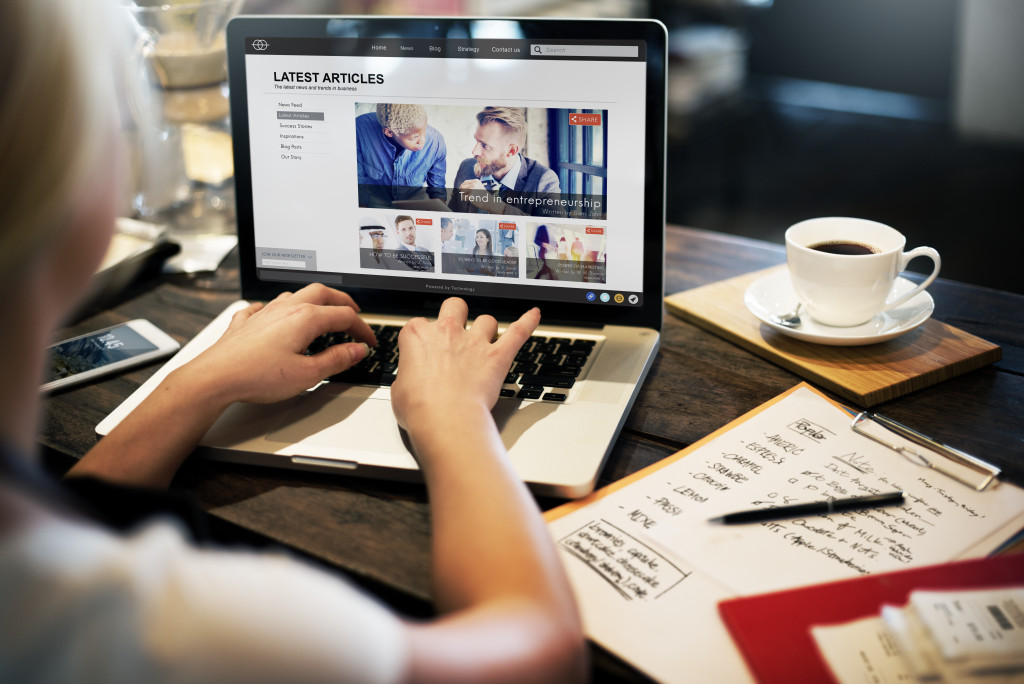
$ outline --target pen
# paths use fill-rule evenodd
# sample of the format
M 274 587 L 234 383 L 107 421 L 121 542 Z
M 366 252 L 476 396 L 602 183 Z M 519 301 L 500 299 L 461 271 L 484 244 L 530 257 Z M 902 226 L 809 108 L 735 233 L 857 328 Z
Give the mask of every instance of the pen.
M 776 507 L 737 512 L 710 519 L 709 522 L 725 524 L 732 524 L 769 521 L 806 515 L 825 514 L 842 511 L 881 507 L 903 504 L 905 494 L 900 491 L 881 494 Z

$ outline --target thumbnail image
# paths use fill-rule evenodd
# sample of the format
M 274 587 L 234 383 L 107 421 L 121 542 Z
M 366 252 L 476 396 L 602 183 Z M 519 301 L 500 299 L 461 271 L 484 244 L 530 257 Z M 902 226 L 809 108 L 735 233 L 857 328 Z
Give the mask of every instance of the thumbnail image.
M 361 268 L 434 272 L 434 247 L 436 218 L 415 217 L 410 215 L 380 212 L 375 215 L 364 216 L 360 221 L 359 242 L 360 264 Z
M 372 208 L 554 218 L 578 218 L 602 220 L 606 217 L 607 179 L 607 110 L 579 110 L 492 105 L 480 106 L 386 103 L 356 103 L 355 120 L 359 206 Z M 557 159 L 550 156 L 553 150 L 559 150 Z
M 355 125 L 360 206 L 368 208 L 402 208 L 401 202 L 422 202 L 428 207 L 434 199 L 439 210 L 445 211 L 448 193 L 446 185 L 447 154 L 444 136 L 434 127 L 428 124 L 428 115 L 425 107 L 417 104 L 381 103 L 369 106 L 369 111 L 361 112 L 368 107 L 357 104 Z
M 606 283 L 606 228 L 602 226 L 589 226 L 581 224 L 532 224 L 525 227 L 524 243 L 525 247 L 525 275 L 526 279 L 555 280 L 574 282 Z
M 463 274 L 492 277 L 515 278 L 519 277 L 519 263 L 518 228 L 516 222 L 485 219 L 475 221 L 465 218 L 453 218 L 445 217 L 440 219 L 441 251 L 442 272 L 449 274 Z

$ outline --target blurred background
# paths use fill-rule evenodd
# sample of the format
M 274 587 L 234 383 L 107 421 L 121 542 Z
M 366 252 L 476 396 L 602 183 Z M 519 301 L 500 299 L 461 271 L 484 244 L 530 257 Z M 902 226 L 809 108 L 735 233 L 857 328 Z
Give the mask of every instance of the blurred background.
M 848 215 L 885 222 L 907 234 L 909 246 L 931 245 L 943 255 L 942 277 L 1024 293 L 1024 223 L 1018 211 L 1024 178 L 1024 1 L 1008 0 L 502 0 L 245 0 L 242 12 L 508 16 L 653 17 L 665 23 L 670 35 L 668 175 L 668 222 L 778 242 L 788 225 L 813 216 Z

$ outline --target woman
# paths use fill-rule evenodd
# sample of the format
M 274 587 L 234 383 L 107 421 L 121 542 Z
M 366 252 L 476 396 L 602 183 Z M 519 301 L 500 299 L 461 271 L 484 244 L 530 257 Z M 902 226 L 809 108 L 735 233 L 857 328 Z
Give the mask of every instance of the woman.
M 490 257 L 492 254 L 491 235 L 489 231 L 485 229 L 479 229 L 476 231 L 475 244 L 472 253 L 475 257 L 482 256 L 486 256 Z
M 467 305 L 457 298 L 445 301 L 435 323 L 414 319 L 400 334 L 400 374 L 391 391 L 397 420 L 407 431 L 429 488 L 432 510 L 437 619 L 420 624 L 404 620 L 338 578 L 280 556 L 198 549 L 189 542 L 176 522 L 144 520 L 132 531 L 121 535 L 89 519 L 88 483 L 101 483 L 106 492 L 148 492 L 166 485 L 216 417 L 234 401 L 271 402 L 296 394 L 317 380 L 359 362 L 375 339 L 349 295 L 316 285 L 239 312 L 220 342 L 169 376 L 157 391 L 73 468 L 62 486 L 45 478 L 34 455 L 39 386 L 47 343 L 89 282 L 109 243 L 120 185 L 111 65 L 103 47 L 112 43 L 110 3 L 75 0 L 8 0 L 0 4 L 0 174 L 6 198 L 0 205 L 0 284 L 7 295 L 0 344 L 0 645 L 0 681 L 34 682 L 433 681 L 573 681 L 584 675 L 583 639 L 570 589 L 534 501 L 511 469 L 490 411 L 513 355 L 539 322 L 539 310 L 528 311 L 492 344 L 498 324 L 490 316 L 479 316 L 467 331 Z M 301 353 L 315 336 L 345 329 L 357 340 L 309 357 Z
M 548 230 L 546 225 L 541 225 L 537 227 L 534 237 L 534 250 L 538 271 L 531 277 L 534 279 L 547 279 L 556 280 L 557 276 L 547 262 L 549 252 L 556 250 L 550 242 Z
M 477 229 L 475 236 L 475 243 L 471 253 L 471 256 L 467 259 L 465 269 L 468 274 L 488 276 L 495 276 L 495 263 L 492 257 L 491 233 L 485 229 Z

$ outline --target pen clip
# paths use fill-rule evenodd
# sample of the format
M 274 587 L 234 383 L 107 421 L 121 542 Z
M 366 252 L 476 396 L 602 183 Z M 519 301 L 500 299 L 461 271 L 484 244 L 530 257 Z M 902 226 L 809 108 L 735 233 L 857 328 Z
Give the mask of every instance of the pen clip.
M 913 463 L 932 469 L 978 491 L 983 491 L 997 478 L 1001 470 L 997 467 L 962 451 L 950 447 L 893 420 L 871 412 L 865 411 L 855 415 L 850 428 L 860 434 L 899 453 Z M 895 441 L 888 441 L 876 433 L 864 428 L 866 422 L 882 427 L 886 432 L 914 445 L 902 444 Z M 965 470 L 978 475 L 979 480 L 968 479 L 964 473 Z

